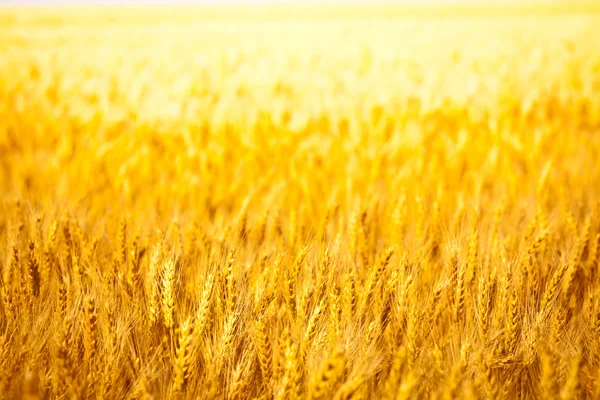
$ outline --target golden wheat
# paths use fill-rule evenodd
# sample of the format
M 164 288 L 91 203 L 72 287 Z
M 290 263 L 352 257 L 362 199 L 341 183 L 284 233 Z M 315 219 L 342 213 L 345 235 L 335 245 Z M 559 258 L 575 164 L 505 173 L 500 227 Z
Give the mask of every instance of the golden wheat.
M 205 399 L 433 399 L 598 398 L 600 394 L 600 273 L 600 54 L 597 50 L 600 10 L 596 4 L 553 3 L 546 8 L 536 4 L 428 6 L 366 4 L 341 7 L 333 5 L 193 6 L 144 8 L 6 7 L 0 9 L 0 366 L 0 398 Z

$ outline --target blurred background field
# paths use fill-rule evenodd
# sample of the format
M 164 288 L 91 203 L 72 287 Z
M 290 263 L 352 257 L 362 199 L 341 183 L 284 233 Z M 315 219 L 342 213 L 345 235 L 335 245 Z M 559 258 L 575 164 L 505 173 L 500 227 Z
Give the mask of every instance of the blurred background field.
M 499 180 L 498 169 L 520 167 L 515 173 L 525 185 L 542 163 L 537 158 L 546 141 L 570 143 L 559 148 L 591 168 L 593 159 L 569 138 L 593 142 L 599 119 L 598 94 L 599 59 L 595 54 L 600 42 L 596 30 L 600 16 L 592 3 L 581 5 L 559 3 L 555 5 L 379 5 L 161 6 L 149 7 L 3 7 L 0 63 L 3 167 L 1 171 L 4 188 L 16 194 L 36 193 L 36 201 L 86 201 L 92 194 L 109 195 L 116 200 L 100 207 L 121 207 L 133 202 L 143 214 L 152 206 L 156 189 L 173 208 L 214 202 L 227 207 L 239 207 L 250 188 L 271 192 L 269 199 L 299 198 L 308 206 L 323 207 L 323 195 L 350 209 L 377 175 L 377 167 L 384 176 L 393 172 L 383 167 L 402 160 L 389 179 L 418 178 L 423 185 L 430 185 L 428 169 L 416 169 L 424 156 L 432 169 L 436 163 L 445 165 L 441 176 L 451 184 L 470 185 L 468 175 L 471 170 L 482 180 Z M 459 161 L 454 146 L 472 138 L 476 147 L 468 159 Z M 306 179 L 328 182 L 326 195 L 323 184 L 307 193 Z M 299 166 L 320 163 L 319 174 Z M 466 175 L 460 183 L 454 182 L 461 167 Z M 441 149 L 439 160 L 433 156 L 428 147 Z M 177 193 L 177 186 L 183 180 L 189 190 Z M 287 190 L 275 190 L 276 182 L 287 184 Z M 76 179 L 86 179 L 91 185 L 75 185 Z M 564 166 L 563 175 L 575 167 Z

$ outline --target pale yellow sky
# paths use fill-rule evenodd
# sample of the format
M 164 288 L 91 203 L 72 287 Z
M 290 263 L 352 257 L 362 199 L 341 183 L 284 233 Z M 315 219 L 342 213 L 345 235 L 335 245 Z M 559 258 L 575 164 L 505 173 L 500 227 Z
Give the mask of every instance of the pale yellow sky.
M 588 1 L 590 0 L 373 0 L 290 0 L 57 0 L 0 0 L 0 3 L 11 3 L 15 4 L 24 3 L 36 3 L 40 4 L 47 3 L 161 3 L 165 4 L 174 3 L 199 4 L 222 4 L 226 3 L 247 4 L 265 4 L 263 3 L 275 4 L 279 3 L 283 4 L 322 3 L 361 3 L 412 4 L 416 5 L 426 3 L 446 3 L 466 4 L 473 3 L 558 3 L 562 2 L 575 3 Z

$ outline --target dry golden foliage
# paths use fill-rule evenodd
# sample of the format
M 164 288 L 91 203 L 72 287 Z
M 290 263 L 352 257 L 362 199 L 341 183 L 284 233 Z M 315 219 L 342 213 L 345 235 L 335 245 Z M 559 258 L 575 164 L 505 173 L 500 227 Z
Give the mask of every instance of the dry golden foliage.
M 455 399 L 600 399 L 600 185 L 600 8 L 553 2 L 553 6 L 401 6 L 397 5 L 209 7 L 114 9 L 1 7 L 0 12 L 0 348 L 0 398 L 50 399 Z M 485 19 L 486 10 L 502 14 Z

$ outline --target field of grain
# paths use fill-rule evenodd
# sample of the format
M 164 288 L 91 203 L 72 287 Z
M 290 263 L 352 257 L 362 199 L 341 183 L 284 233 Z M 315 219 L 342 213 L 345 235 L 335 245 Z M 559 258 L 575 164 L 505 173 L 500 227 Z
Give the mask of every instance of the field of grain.
M 600 398 L 600 30 L 600 10 L 505 10 L 488 19 L 484 7 L 473 9 L 381 6 L 204 7 L 169 8 L 1 8 L 0 17 L 0 398 L 117 399 L 595 399 Z

